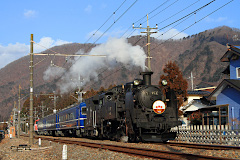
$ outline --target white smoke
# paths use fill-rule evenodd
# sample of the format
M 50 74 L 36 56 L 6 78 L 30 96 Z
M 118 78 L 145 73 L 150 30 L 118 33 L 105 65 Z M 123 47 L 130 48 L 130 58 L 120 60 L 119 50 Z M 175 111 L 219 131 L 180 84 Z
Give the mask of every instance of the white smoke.
M 98 79 L 98 75 L 97 71 L 102 68 L 106 67 L 110 70 L 112 69 L 119 63 L 123 64 L 123 65 L 128 67 L 135 66 L 140 66 L 143 70 L 145 67 L 145 62 L 146 56 L 143 50 L 140 46 L 132 46 L 129 42 L 128 44 L 127 39 L 122 39 L 110 38 L 106 43 L 98 45 L 89 52 L 89 55 L 106 55 L 106 57 L 102 57 L 86 56 L 74 59 L 77 61 L 72 65 L 72 66 L 68 72 L 61 78 L 61 83 L 57 84 L 60 88 L 61 92 L 67 92 L 75 88 L 76 88 L 79 83 L 78 78 L 80 75 L 84 80 L 83 85 L 91 79 L 97 80 Z M 86 54 L 81 51 L 80 51 L 75 54 Z M 45 72 L 45 74 L 53 74 L 50 72 Z
M 64 73 L 65 69 L 64 68 L 60 68 L 55 66 L 52 66 L 48 67 L 48 68 L 44 73 L 43 79 L 46 81 L 52 78 L 56 78 L 60 75 Z

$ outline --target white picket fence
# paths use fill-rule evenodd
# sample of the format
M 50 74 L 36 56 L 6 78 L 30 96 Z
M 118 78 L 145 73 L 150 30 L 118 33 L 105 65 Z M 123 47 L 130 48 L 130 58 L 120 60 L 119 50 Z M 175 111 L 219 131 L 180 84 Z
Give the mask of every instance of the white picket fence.
M 172 128 L 171 131 L 177 132 L 176 142 L 177 141 L 191 142 L 198 143 L 218 144 L 229 145 L 240 146 L 240 130 L 238 129 L 232 129 L 237 127 L 236 126 L 222 125 L 193 125 L 189 126 L 180 126 Z

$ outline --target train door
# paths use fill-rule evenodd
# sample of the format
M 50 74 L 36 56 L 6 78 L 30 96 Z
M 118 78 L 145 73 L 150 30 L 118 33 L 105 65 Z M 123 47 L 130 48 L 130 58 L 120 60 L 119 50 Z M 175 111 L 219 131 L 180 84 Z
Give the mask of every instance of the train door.
M 86 105 L 84 102 L 80 104 L 80 111 L 79 109 L 80 115 L 80 119 L 79 117 L 80 121 L 80 128 L 84 128 L 85 124 L 86 126 L 86 121 L 87 117 L 86 119 L 87 112 Z
M 80 107 L 81 106 L 77 107 L 76 115 L 77 123 L 77 129 L 79 129 L 80 125 Z
M 44 119 L 43 122 L 44 126 L 43 124 L 44 128 L 43 126 L 43 131 L 46 131 L 46 119 Z
M 56 114 L 56 130 L 59 130 L 59 126 L 60 128 L 59 123 L 59 114 Z
M 94 127 L 95 129 L 97 125 L 96 122 L 97 115 L 96 112 L 97 114 L 96 110 L 97 109 L 93 110 L 92 115 L 93 113 L 92 119 L 93 117 L 92 122 L 93 129 Z

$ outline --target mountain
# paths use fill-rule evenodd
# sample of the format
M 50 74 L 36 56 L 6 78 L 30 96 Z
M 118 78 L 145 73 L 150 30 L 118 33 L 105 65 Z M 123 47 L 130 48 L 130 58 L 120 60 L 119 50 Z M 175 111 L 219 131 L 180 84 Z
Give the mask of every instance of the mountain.
M 240 30 L 238 29 L 230 28 L 226 26 L 215 28 L 193 35 L 184 38 L 180 40 L 174 40 L 162 41 L 157 39 L 151 38 L 151 65 L 154 72 L 152 79 L 152 84 L 158 84 L 159 78 L 163 72 L 162 70 L 168 61 L 176 61 L 183 73 L 185 78 L 189 78 L 192 71 L 194 78 L 194 86 L 202 82 L 210 82 L 217 85 L 224 77 L 221 73 L 226 67 L 227 63 L 221 63 L 220 60 L 221 56 L 227 51 L 226 44 L 240 45 L 240 41 L 233 41 L 232 36 L 240 34 Z M 29 64 L 30 58 L 29 56 L 25 56 L 9 64 L 0 70 L 0 117 L 0 121 L 8 119 L 14 105 L 14 101 L 18 102 L 18 88 L 21 84 L 21 92 L 22 104 L 29 94 Z M 61 77 L 57 76 L 45 81 L 43 78 L 43 74 L 47 69 L 51 63 L 51 60 L 56 65 L 66 68 L 70 67 L 65 58 L 54 56 L 34 56 L 34 80 L 34 94 L 47 93 L 51 93 L 59 90 L 56 84 L 61 81 Z M 99 68 L 98 73 L 99 73 L 97 81 L 91 81 L 84 86 L 85 90 L 92 88 L 94 89 L 98 89 L 102 86 L 107 89 L 110 84 L 122 84 L 131 81 L 135 78 L 140 78 L 139 73 L 142 69 L 139 67 L 124 67 L 120 64 L 112 70 L 105 68 Z M 52 53 L 51 50 L 59 53 L 68 54 L 74 54 L 80 50 L 84 52 L 88 52 L 97 45 L 89 44 L 82 44 L 74 43 L 54 47 L 48 50 L 44 51 L 44 53 Z M 143 47 L 146 53 L 146 46 L 147 40 L 145 36 L 133 36 L 128 39 L 128 42 L 134 45 L 139 45 Z M 74 59 L 69 59 L 70 61 Z

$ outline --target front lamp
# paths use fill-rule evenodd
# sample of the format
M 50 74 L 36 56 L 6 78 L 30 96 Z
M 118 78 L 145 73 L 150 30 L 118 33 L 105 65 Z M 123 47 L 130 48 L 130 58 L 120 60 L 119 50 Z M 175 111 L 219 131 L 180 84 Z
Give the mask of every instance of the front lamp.
M 165 80 L 161 80 L 163 81 L 161 82 L 163 86 L 166 86 L 168 82 L 166 81 L 168 80 L 163 79 Z
M 141 83 L 140 80 L 134 80 L 134 85 L 136 86 L 140 84 Z

